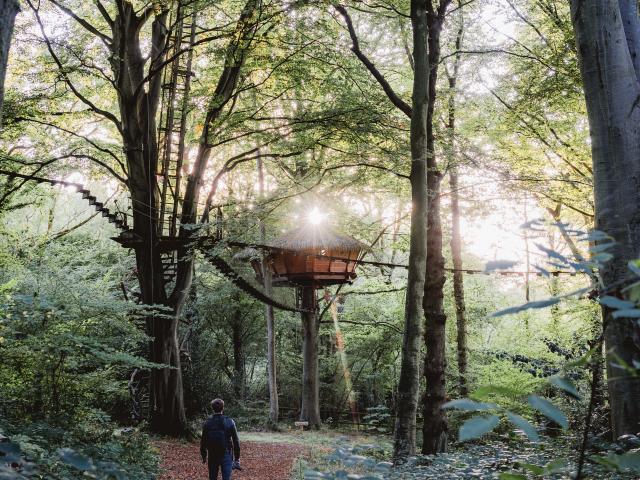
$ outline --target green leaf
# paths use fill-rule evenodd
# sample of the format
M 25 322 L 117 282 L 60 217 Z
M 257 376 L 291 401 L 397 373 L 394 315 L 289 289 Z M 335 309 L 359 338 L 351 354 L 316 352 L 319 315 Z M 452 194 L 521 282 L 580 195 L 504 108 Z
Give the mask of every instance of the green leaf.
M 568 421 L 566 415 L 548 400 L 544 398 L 534 395 L 530 395 L 528 399 L 529 404 L 548 418 L 561 425 L 563 429 L 568 429 Z
M 640 318 L 640 309 L 620 309 L 622 310 L 617 310 L 612 313 L 613 318 L 617 319 L 620 318 Z
M 500 479 L 498 480 L 527 480 L 527 479 L 526 475 L 514 473 L 500 473 L 498 478 Z
M 548 248 L 538 243 L 534 243 L 537 248 L 543 252 L 547 254 L 548 257 L 559 260 L 560 261 L 565 264 L 569 264 L 569 260 L 565 256 L 554 250 Z
M 490 317 L 497 317 L 511 314 L 518 313 L 525 310 L 532 309 L 538 309 L 543 308 L 554 305 L 560 302 L 560 298 L 551 298 L 543 300 L 530 302 L 518 306 L 512 307 L 493 313 Z
M 609 261 L 613 258 L 613 254 L 606 252 L 601 252 L 596 255 L 592 256 L 591 260 L 592 262 L 605 263 Z
M 544 475 L 548 475 L 560 472 L 566 470 L 568 465 L 568 461 L 564 459 L 556 459 L 548 463 L 544 468 Z
M 595 351 L 595 347 L 590 349 L 586 354 L 579 358 L 570 362 L 566 363 L 564 366 L 565 369 L 575 368 L 576 367 L 580 367 L 588 364 L 592 357 Z
M 533 442 L 538 442 L 540 439 L 538 433 L 534 427 L 527 420 L 520 416 L 511 412 L 507 412 L 507 416 L 511 423 L 513 423 L 515 427 L 519 429 Z
M 610 242 L 606 243 L 602 243 L 597 245 L 594 245 L 589 248 L 589 252 L 594 253 L 606 252 L 608 250 L 612 248 L 616 245 L 616 242 Z
M 491 431 L 499 424 L 500 418 L 496 415 L 490 415 L 486 416 L 477 416 L 465 421 L 459 430 L 459 441 L 463 442 L 466 441 L 477 438 Z
M 542 467 L 538 465 L 527 463 L 521 463 L 520 465 L 526 470 L 531 472 L 535 475 L 543 475 L 545 471 L 544 467 Z
M 494 395 L 500 395 L 510 397 L 519 397 L 523 393 L 516 389 L 508 387 L 497 385 L 485 385 L 478 388 L 473 392 L 471 396 L 478 399 L 483 399 L 488 398 Z
M 551 276 L 550 272 L 546 269 L 542 267 L 534 265 L 534 269 L 541 273 L 541 274 L 547 278 L 550 278 Z
M 597 230 L 592 230 L 585 236 L 584 240 L 594 242 L 606 240 L 612 241 L 613 239 L 612 237 L 601 231 Z
M 496 270 L 506 270 L 515 266 L 518 262 L 507 260 L 493 260 L 495 261 L 490 261 L 485 264 L 484 272 L 489 273 Z
M 640 472 L 640 453 L 636 452 L 629 452 L 619 455 L 612 453 L 606 456 L 596 456 L 592 457 L 595 461 L 612 469 L 623 471 L 627 471 Z
M 447 402 L 441 407 L 444 409 L 454 409 L 468 411 L 483 411 L 492 410 L 498 408 L 497 404 L 489 403 L 483 403 L 474 401 L 469 399 L 464 398 L 462 399 L 458 399 Z
M 636 260 L 628 262 L 628 267 L 635 275 L 640 277 L 640 260 Z
M 69 448 L 64 448 L 57 451 L 63 462 L 74 467 L 79 470 L 83 471 L 94 470 L 95 468 L 91 459 L 86 456 L 76 452 Z
M 619 310 L 620 309 L 631 309 L 636 305 L 632 302 L 622 300 L 616 297 L 610 296 L 605 296 L 598 299 L 598 302 L 602 305 L 615 309 Z
M 577 399 L 581 399 L 581 396 L 577 390 L 575 386 L 571 380 L 565 377 L 557 376 L 549 377 L 548 381 L 552 384 L 563 390 L 573 397 Z

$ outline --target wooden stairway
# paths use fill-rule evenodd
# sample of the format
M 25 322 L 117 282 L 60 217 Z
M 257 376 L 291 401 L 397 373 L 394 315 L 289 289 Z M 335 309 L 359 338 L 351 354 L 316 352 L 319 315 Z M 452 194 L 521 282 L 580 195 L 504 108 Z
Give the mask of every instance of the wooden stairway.
M 118 229 L 124 232 L 132 230 L 128 227 L 126 215 L 121 212 L 112 212 L 109 208 L 105 207 L 104 203 L 98 201 L 96 196 L 92 195 L 90 191 L 80 184 L 61 180 L 50 179 L 38 176 L 22 174 L 4 170 L 0 170 L 0 174 L 12 178 L 18 178 L 27 181 L 32 181 L 36 183 L 44 183 L 55 186 L 62 186 L 74 188 L 77 192 L 82 194 L 82 198 L 87 200 L 90 206 L 94 206 L 95 210 L 98 212 Z

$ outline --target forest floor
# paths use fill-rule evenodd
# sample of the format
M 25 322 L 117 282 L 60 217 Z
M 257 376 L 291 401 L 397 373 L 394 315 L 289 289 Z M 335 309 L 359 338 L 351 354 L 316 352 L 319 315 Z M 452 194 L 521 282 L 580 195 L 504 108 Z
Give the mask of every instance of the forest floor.
M 404 480 L 479 479 L 494 480 L 509 473 L 515 474 L 512 478 L 527 478 L 523 465 L 538 465 L 541 474 L 548 478 L 569 478 L 575 470 L 575 451 L 567 440 L 556 440 L 535 445 L 506 439 L 457 445 L 450 453 L 436 456 L 418 456 L 401 468 L 390 470 L 388 460 L 390 456 L 391 443 L 387 437 L 353 432 L 324 431 L 299 433 L 292 431 L 279 433 L 241 432 L 241 460 L 243 471 L 234 473 L 233 480 L 301 480 L 305 478 L 305 472 L 318 471 L 326 472 L 324 478 L 342 478 L 349 473 L 369 478 Z M 162 439 L 154 442 L 160 452 L 163 472 L 157 480 L 207 480 L 206 467 L 200 462 L 199 443 Z M 602 480 L 609 479 L 638 479 L 636 475 L 611 472 L 590 460 L 585 467 L 586 478 Z
M 241 439 L 241 458 L 242 471 L 234 471 L 233 480 L 287 480 L 295 476 L 294 468 L 301 468 L 299 460 L 308 456 L 310 451 L 308 446 L 287 435 L 271 434 L 252 434 L 245 439 Z M 200 461 L 199 442 L 189 442 L 172 439 L 161 439 L 154 442 L 160 453 L 162 473 L 157 480 L 208 480 L 206 466 Z

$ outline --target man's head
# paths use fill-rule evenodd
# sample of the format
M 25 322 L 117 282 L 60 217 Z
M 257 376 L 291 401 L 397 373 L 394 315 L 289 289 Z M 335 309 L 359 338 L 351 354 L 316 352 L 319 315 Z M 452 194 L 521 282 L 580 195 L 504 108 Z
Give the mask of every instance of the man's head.
M 212 410 L 213 408 L 214 413 L 222 413 L 224 409 L 224 402 L 221 398 L 217 398 L 213 400 L 212 400 L 211 404 Z

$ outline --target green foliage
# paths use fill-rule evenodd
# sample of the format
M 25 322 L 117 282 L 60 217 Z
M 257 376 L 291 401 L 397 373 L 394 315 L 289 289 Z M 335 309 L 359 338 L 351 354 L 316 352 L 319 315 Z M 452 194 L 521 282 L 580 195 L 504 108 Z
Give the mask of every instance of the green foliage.
M 366 424 L 369 431 L 380 433 L 391 432 L 392 426 L 393 418 L 388 407 L 384 405 L 373 406 L 366 409 L 367 413 L 366 415 L 362 417 L 362 422 Z
M 76 235 L 44 247 L 26 248 L 18 243 L 6 242 L 1 246 L 3 254 L 21 247 L 25 253 L 11 262 L 5 255 L 1 271 L 0 301 L 3 313 L 0 319 L 0 377 L 4 379 L 0 384 L 0 428 L 24 461 L 24 475 L 57 478 L 78 478 L 89 475 L 99 478 L 151 479 L 157 468 L 157 457 L 150 447 L 148 437 L 137 430 L 123 431 L 114 420 L 128 421 L 129 400 L 126 385 L 131 370 L 136 367 L 151 368 L 157 367 L 140 356 L 147 338 L 138 327 L 146 311 L 123 299 L 118 280 L 129 268 L 119 255 L 120 251 L 106 244 L 96 251 L 95 241 Z
M 0 479 L 3 473 L 12 478 L 53 478 L 76 479 L 82 478 L 152 480 L 158 472 L 158 462 L 156 452 L 151 448 L 148 436 L 134 429 L 119 429 L 109 421 L 104 421 L 98 426 L 103 429 L 101 443 L 86 443 L 86 438 L 74 428 L 67 429 L 44 422 L 36 422 L 18 427 L 0 422 L 0 432 L 10 439 L 0 445 Z M 13 469 L 3 463 L 20 464 L 19 474 Z M 88 418 L 80 421 L 89 422 L 94 419 Z

